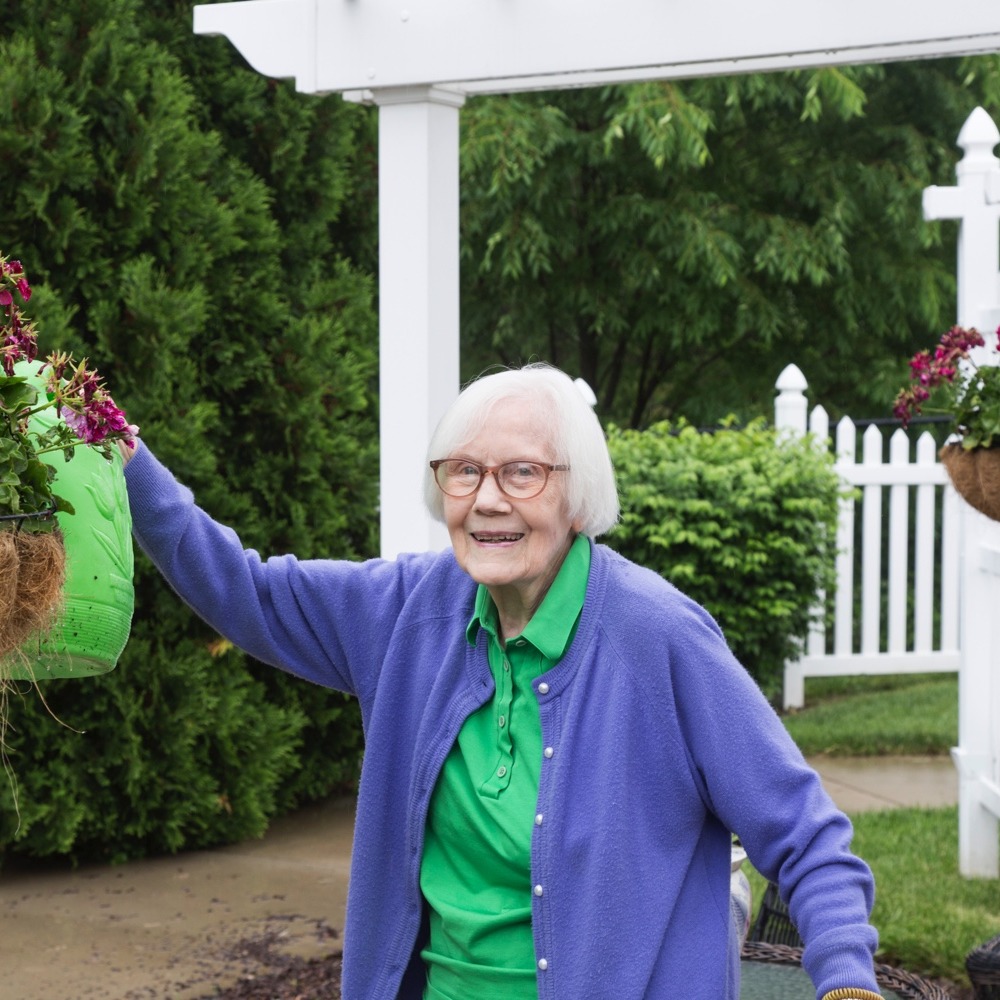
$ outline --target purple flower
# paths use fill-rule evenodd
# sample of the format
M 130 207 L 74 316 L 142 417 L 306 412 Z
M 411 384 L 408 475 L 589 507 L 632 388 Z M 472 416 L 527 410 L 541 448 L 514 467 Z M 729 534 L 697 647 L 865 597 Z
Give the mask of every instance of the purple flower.
M 90 377 L 80 386 L 76 395 L 63 398 L 73 399 L 74 405 L 62 405 L 60 412 L 63 419 L 79 438 L 88 444 L 99 444 L 112 434 L 134 438 L 138 433 L 138 427 L 128 423 L 124 413 L 107 393 L 100 388 L 96 376 L 90 373 Z M 129 446 L 134 447 L 134 441 L 128 440 Z

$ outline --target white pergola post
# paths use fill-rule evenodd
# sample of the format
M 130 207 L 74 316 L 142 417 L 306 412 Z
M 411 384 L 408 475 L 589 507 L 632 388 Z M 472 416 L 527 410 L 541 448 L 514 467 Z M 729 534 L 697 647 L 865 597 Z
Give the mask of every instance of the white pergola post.
M 459 115 L 465 96 L 435 87 L 410 87 L 381 90 L 376 96 L 379 109 L 379 245 L 381 553 L 391 559 L 402 552 L 440 548 L 448 542 L 444 527 L 424 516 L 421 495 L 428 439 L 444 410 L 454 398 L 459 381 Z
M 962 875 L 995 878 L 1000 874 L 1000 852 L 998 848 L 998 819 L 1000 812 L 1000 622 L 996 612 L 1000 595 L 1000 526 L 963 502 L 959 505 L 962 532 L 961 619 L 959 686 L 959 746 L 951 751 L 959 774 L 959 868 Z M 992 151 L 1000 139 L 995 122 L 979 107 L 968 118 L 957 139 L 965 155 L 956 167 L 957 185 L 949 188 L 929 187 L 924 191 L 924 214 L 927 219 L 959 219 L 958 262 L 958 324 L 979 329 L 987 343 L 975 352 L 977 364 L 997 364 L 994 334 L 1000 322 L 1000 162 Z

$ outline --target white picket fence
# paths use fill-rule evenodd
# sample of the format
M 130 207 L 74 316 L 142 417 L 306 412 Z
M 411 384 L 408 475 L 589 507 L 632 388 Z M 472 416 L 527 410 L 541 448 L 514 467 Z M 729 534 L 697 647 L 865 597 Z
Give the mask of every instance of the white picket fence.
M 935 441 L 928 431 L 912 437 L 898 427 L 887 443 L 878 426 L 871 425 L 863 432 L 859 456 L 857 427 L 847 416 L 838 423 L 834 438 L 835 468 L 845 485 L 858 493 L 841 501 L 838 522 L 835 594 L 818 596 L 820 603 L 833 609 L 833 623 L 828 633 L 824 617 L 818 617 L 806 640 L 800 658 L 785 664 L 783 700 L 786 709 L 804 706 L 806 677 L 958 671 L 960 664 L 959 635 L 959 501 L 937 459 Z M 820 443 L 830 439 L 828 413 L 819 405 L 807 417 L 806 380 L 796 366 L 789 365 L 777 381 L 776 425 L 779 430 L 800 435 L 808 430 Z

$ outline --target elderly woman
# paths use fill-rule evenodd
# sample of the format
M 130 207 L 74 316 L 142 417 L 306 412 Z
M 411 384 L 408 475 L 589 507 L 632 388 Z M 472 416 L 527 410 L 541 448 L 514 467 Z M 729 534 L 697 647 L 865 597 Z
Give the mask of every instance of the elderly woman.
M 430 445 L 425 490 L 429 509 L 449 528 L 450 550 L 361 563 L 259 556 L 207 516 L 144 447 L 134 452 L 126 472 L 137 539 L 179 594 L 215 629 L 255 657 L 316 683 L 349 692 L 360 700 L 366 743 L 359 793 L 345 936 L 343 995 L 348 1000 L 517 1000 L 528 997 L 558 1000 L 736 1000 L 739 993 L 738 935 L 729 911 L 731 830 L 737 833 L 756 868 L 779 884 L 806 945 L 803 961 L 822 999 L 878 998 L 872 960 L 877 934 L 867 922 L 874 890 L 869 869 L 850 852 L 851 826 L 832 803 L 709 615 L 666 581 L 593 542 L 618 519 L 613 469 L 599 422 L 569 377 L 547 366 L 490 374 L 467 387 L 440 423 Z

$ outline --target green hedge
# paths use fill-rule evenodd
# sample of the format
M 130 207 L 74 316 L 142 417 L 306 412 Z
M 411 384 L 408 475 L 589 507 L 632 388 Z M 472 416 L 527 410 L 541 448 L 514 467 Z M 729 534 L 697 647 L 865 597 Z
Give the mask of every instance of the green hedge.
M 193 489 L 204 507 L 263 553 L 360 558 L 377 552 L 377 337 L 373 276 L 355 262 L 370 255 L 377 213 L 368 189 L 372 114 L 339 98 L 298 95 L 290 83 L 267 80 L 251 69 L 224 39 L 192 36 L 189 4 L 167 0 L 28 0 L 14 3 L 0 42 L 0 203 L 0 251 L 23 260 L 35 292 L 28 312 L 39 324 L 44 350 L 59 347 L 89 357 L 153 450 Z M 238 841 L 264 832 L 269 818 L 354 780 L 362 745 L 357 707 L 342 696 L 282 675 L 230 650 L 183 606 L 143 557 L 136 565 L 136 610 L 131 639 L 116 671 L 95 679 L 56 681 L 8 692 L 5 750 L 19 795 L 0 773 L 0 853 L 116 859 Z
M 623 509 L 621 522 L 606 539 L 608 544 L 636 562 L 654 569 L 708 609 L 722 627 L 732 648 L 768 696 L 774 699 L 780 691 L 783 664 L 808 630 L 818 589 L 833 586 L 837 505 L 841 487 L 830 457 L 808 440 L 781 439 L 760 420 L 740 430 L 726 425 L 709 434 L 683 424 L 659 423 L 644 431 L 609 428 L 609 444 L 617 471 Z

